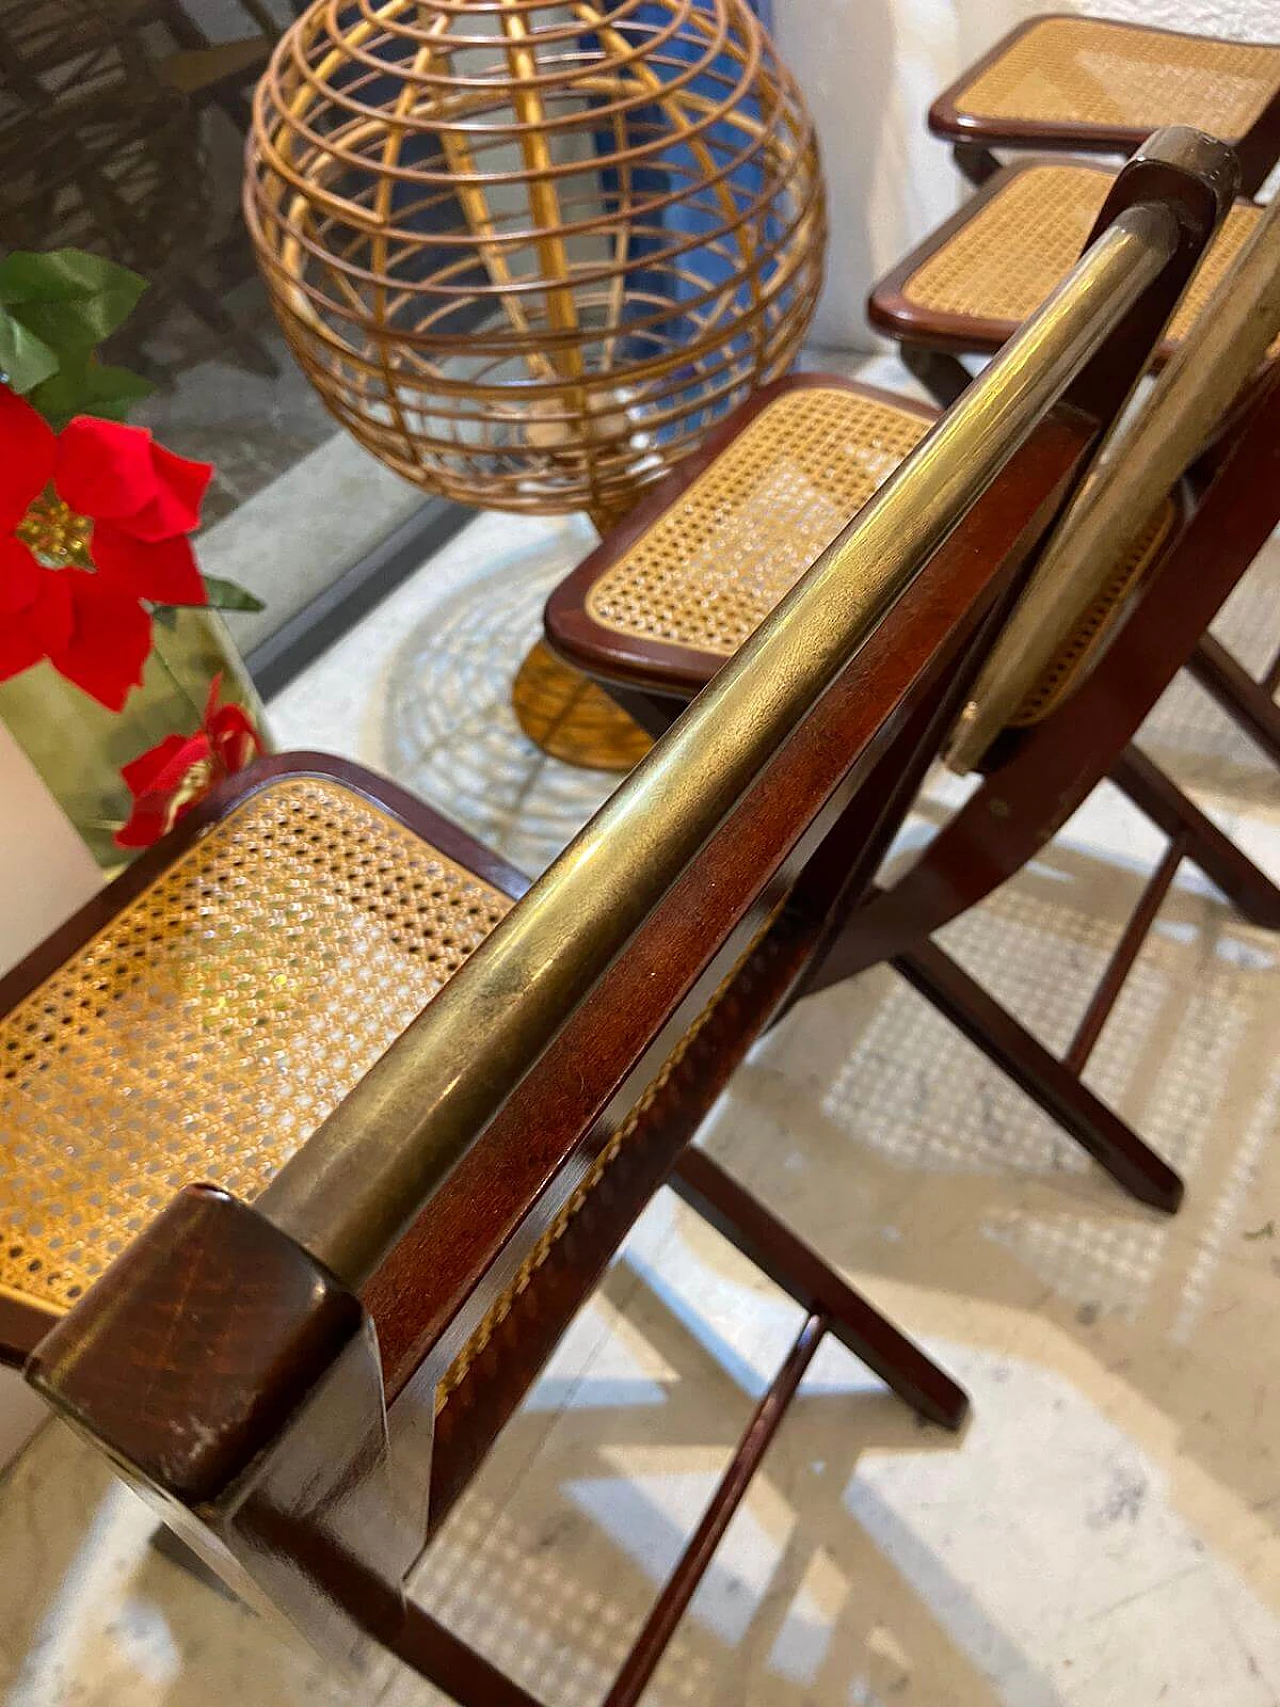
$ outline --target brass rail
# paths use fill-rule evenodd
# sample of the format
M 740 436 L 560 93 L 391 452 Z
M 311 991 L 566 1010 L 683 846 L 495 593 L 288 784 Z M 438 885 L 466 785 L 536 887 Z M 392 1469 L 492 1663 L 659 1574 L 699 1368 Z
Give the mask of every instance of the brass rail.
M 1262 363 L 1280 331 L 1280 197 L 1270 203 L 1250 239 L 1220 281 L 1194 325 L 1156 381 L 1138 416 L 1118 428 L 1057 526 L 1024 593 L 983 668 L 946 746 L 946 764 L 960 775 L 975 767 L 1042 677 L 1063 641 L 1072 634 L 1137 544 L 1158 506 L 1222 423 L 1241 390 Z
M 1123 211 L 1053 294 L 878 492 L 430 1005 L 278 1175 L 258 1203 L 261 1211 L 352 1285 L 366 1278 L 481 1132 L 790 732 L 873 633 L 883 616 L 1175 253 L 1178 224 L 1168 207 L 1146 202 Z

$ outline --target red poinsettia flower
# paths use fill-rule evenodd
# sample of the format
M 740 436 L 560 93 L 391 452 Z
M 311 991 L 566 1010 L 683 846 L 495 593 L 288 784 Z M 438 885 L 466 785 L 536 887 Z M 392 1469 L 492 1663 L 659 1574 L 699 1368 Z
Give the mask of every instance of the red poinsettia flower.
M 146 430 L 88 416 L 75 417 L 58 435 L 26 400 L 0 385 L 0 680 L 9 679 L 45 657 L 67 678 L 110 709 L 121 710 L 151 648 L 151 616 L 141 603 L 204 604 L 208 597 L 187 535 L 198 525 L 201 502 L 213 467 L 183 458 L 157 445 Z
M 219 705 L 222 676 L 213 678 L 201 727 L 190 737 L 172 734 L 128 764 L 121 771 L 134 799 L 129 820 L 115 836 L 118 846 L 146 849 L 165 834 L 222 779 L 239 771 L 263 751 L 263 741 L 248 714 L 237 704 Z

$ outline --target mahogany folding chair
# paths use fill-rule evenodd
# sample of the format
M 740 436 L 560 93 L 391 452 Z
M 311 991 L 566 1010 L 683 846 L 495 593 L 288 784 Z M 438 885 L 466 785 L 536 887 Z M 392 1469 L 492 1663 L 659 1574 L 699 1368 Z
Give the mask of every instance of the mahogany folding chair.
M 1267 178 L 1280 152 L 1280 46 L 1246 42 L 1067 14 L 1047 14 L 1031 18 L 1012 30 L 940 95 L 929 111 L 930 130 L 951 143 L 957 164 L 973 184 L 981 183 L 999 168 L 993 149 L 1046 149 L 1129 156 L 1156 127 L 1189 124 L 1229 142 L 1239 158 L 1243 191 L 1252 196 Z
M 868 306 L 871 323 L 897 340 L 904 364 L 941 405 L 951 402 L 970 381 L 962 355 L 986 356 L 998 349 L 1068 271 L 1110 190 L 1114 174 L 1099 165 L 1029 160 L 999 171 L 959 212 L 919 245 L 872 290 Z M 1280 681 L 1280 650 L 1260 681 L 1253 679 L 1218 639 L 1204 632 L 1186 663 L 1191 675 L 1274 761 L 1280 764 L 1280 716 L 1272 698 Z M 1163 363 L 1195 325 L 1230 266 L 1259 227 L 1265 211 L 1250 203 L 1236 202 L 1187 292 L 1156 355 Z M 1269 353 L 1280 357 L 1280 338 Z
M 386 1649 L 473 1707 L 530 1707 L 532 1696 L 404 1596 L 403 1581 L 641 1209 L 665 1179 L 806 1307 L 806 1321 L 606 1699 L 615 1707 L 638 1700 L 823 1334 L 848 1344 L 922 1414 L 954 1428 L 966 1406 L 961 1390 L 689 1141 L 742 1054 L 829 952 L 977 672 L 1033 546 L 1087 469 L 1101 423 L 1114 416 L 1221 209 L 1212 160 L 1172 139 L 1119 187 L 1104 231 L 1061 292 L 859 515 L 547 872 L 512 905 L 524 882 L 462 833 L 388 784 L 322 758 L 269 759 L 212 797 L 11 976 L 4 989 L 0 1113 L 7 1149 L 4 1337 L 36 1386 L 230 1583 L 345 1657 Z
M 1181 1199 L 1182 1181 L 1081 1079 L 1081 1073 L 1181 859 L 1190 858 L 1254 923 L 1280 927 L 1280 891 L 1130 742 L 1144 716 L 1182 664 L 1213 659 L 1203 631 L 1280 519 L 1277 380 L 1274 369 L 1248 395 L 1209 455 L 1193 444 L 1140 517 L 1143 527 L 1113 561 L 1105 537 L 1093 552 L 1109 576 L 1057 632 L 1010 720 L 1018 729 L 992 749 L 983 786 L 889 894 L 868 902 L 811 984 L 817 989 L 887 959 L 1126 1187 L 1146 1202 L 1171 1211 Z M 706 685 L 851 512 L 930 426 L 934 410 L 860 385 L 809 374 L 773 387 L 737 413 L 695 466 L 662 486 L 551 595 L 546 611 L 547 640 L 656 733 Z M 1171 841 L 1064 1059 L 1055 1057 L 931 940 L 932 933 L 995 888 L 1041 850 L 1098 783 L 1109 776 Z M 1220 330 L 1239 324 L 1240 272 L 1226 281 L 1183 364 L 1221 371 Z M 1251 276 L 1280 270 L 1280 218 L 1272 211 L 1250 254 Z M 1250 713 L 1262 740 L 1275 743 L 1277 712 L 1260 687 Z M 1136 478 L 1153 442 L 1148 435 L 1130 451 Z

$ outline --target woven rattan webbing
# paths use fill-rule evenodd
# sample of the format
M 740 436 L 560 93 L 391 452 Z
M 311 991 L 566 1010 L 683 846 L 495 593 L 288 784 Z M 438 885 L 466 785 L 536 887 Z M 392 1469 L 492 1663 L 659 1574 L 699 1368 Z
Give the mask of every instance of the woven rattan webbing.
M 467 1379 L 473 1368 L 586 1202 L 624 1148 L 641 1128 L 647 1115 L 681 1065 L 687 1053 L 777 919 L 783 904 L 775 905 L 686 1032 L 676 1044 L 660 1070 L 594 1159 L 559 1212 L 526 1254 L 510 1283 L 495 1297 L 438 1384 L 435 1401 L 437 1414 Z
M 960 110 L 981 117 L 1130 128 L 1147 131 L 1171 124 L 1189 124 L 1230 141 L 1239 139 L 1251 128 L 1280 84 L 1280 48 L 1266 45 L 1206 40 L 1128 28 L 1086 18 L 1051 18 L 1038 21 L 963 90 L 956 103 Z
M 930 428 L 928 419 L 857 392 L 833 387 L 806 387 L 784 392 L 767 405 L 659 519 L 591 586 L 585 606 L 599 625 L 627 635 L 672 643 L 725 657 L 733 654 L 826 546 Z
M 1152 562 L 1169 537 L 1179 512 L 1171 498 L 1161 505 L 1138 541 L 1080 622 L 1073 634 L 1060 646 L 1051 663 L 1011 721 L 1014 727 L 1029 726 L 1044 719 L 1068 698 L 1085 675 L 1123 611 L 1131 593 L 1139 586 Z
M 0 1024 L 0 1286 L 53 1309 L 65 1309 L 184 1184 L 209 1180 L 251 1200 L 498 922 L 511 903 L 354 793 L 327 779 L 289 779 L 267 786 L 210 831 Z
M 1034 311 L 1077 260 L 1112 183 L 1111 174 L 1087 167 L 1047 164 L 1030 167 L 1016 174 L 907 279 L 904 293 L 916 309 L 985 320 L 1020 323 Z M 1192 280 L 1169 329 L 1175 339 L 1185 335 L 1221 276 L 1253 230 L 1263 210 L 1246 203 L 1236 203 Z M 1280 338 L 1271 351 L 1280 351 Z
M 438 1384 L 434 1402 L 438 1413 L 467 1378 L 475 1364 L 535 1277 L 622 1149 L 640 1128 L 646 1115 L 680 1065 L 705 1023 L 710 1019 L 742 961 L 738 962 L 677 1044 L 659 1072 L 583 1174 L 573 1192 L 524 1257 L 513 1279 L 493 1300 Z

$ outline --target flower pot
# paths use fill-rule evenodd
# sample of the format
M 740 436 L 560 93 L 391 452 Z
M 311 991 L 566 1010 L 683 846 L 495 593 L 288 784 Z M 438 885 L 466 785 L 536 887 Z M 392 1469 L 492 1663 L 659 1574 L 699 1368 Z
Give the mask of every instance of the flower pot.
M 122 712 L 109 711 L 43 662 L 0 684 L 0 716 L 99 863 L 109 873 L 136 857 L 139 847 L 122 847 L 115 838 L 130 818 L 135 799 L 122 770 L 171 736 L 193 736 L 200 730 L 214 679 L 221 677 L 220 703 L 241 706 L 265 743 L 262 706 L 220 617 L 205 610 L 180 609 L 156 612 L 153 649 L 145 664 L 142 685 L 131 692 Z M 218 779 L 216 764 L 194 765 L 173 789 L 170 818 L 175 818 Z

